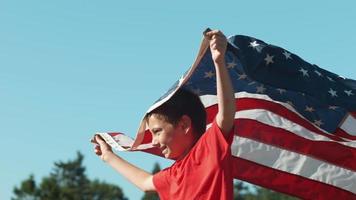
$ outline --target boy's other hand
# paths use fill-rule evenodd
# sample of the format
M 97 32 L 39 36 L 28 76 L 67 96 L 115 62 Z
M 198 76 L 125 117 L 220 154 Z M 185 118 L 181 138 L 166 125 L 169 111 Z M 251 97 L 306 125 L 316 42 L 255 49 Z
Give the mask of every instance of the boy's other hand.
M 113 154 L 112 148 L 101 138 L 102 137 L 96 134 L 91 141 L 94 145 L 95 144 L 94 150 L 96 154 L 96 155 L 100 156 L 101 159 L 106 162 L 110 154 Z
M 210 41 L 210 48 L 214 62 L 220 63 L 225 61 L 224 55 L 225 55 L 227 44 L 227 40 L 224 34 L 219 30 L 211 30 L 213 31 L 206 32 L 205 35 Z

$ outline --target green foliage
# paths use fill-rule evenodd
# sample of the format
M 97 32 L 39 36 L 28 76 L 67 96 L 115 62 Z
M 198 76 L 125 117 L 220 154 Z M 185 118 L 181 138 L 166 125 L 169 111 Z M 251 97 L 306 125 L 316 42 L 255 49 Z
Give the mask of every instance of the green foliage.
M 297 198 L 293 197 L 283 194 L 276 192 L 263 188 L 257 188 L 257 194 L 258 194 L 257 198 L 260 200 L 272 200 L 270 199 L 277 200 L 297 200 Z
M 15 187 L 13 200 L 52 200 L 56 199 L 67 200 L 126 200 L 120 187 L 96 180 L 89 180 L 85 173 L 85 168 L 82 164 L 84 156 L 79 151 L 77 154 L 77 158 L 71 161 L 65 162 L 55 162 L 53 171 L 51 172 L 49 176 L 43 178 L 40 184 L 37 185 L 32 174 L 30 177 L 22 182 L 19 187 Z
M 85 173 L 85 168 L 82 164 L 84 156 L 78 151 L 76 159 L 65 162 L 55 162 L 52 172 L 47 176 L 43 178 L 39 184 L 36 183 L 33 174 L 21 182 L 19 187 L 15 187 L 13 191 L 14 193 L 12 200 L 77 200 L 127 200 L 120 187 L 97 180 L 90 180 Z M 292 197 L 263 188 L 252 185 L 247 186 L 247 184 L 241 181 L 235 181 L 234 186 L 234 200 L 297 200 L 297 198 Z M 159 196 L 154 192 L 146 192 L 142 198 L 142 200 L 159 200 Z M 152 171 L 153 175 L 161 170 L 159 163 L 155 163 Z
M 157 193 L 155 192 L 146 192 L 142 198 L 142 200 L 159 200 L 159 197 Z M 160 171 L 161 171 L 160 165 L 157 163 L 155 163 L 152 171 L 152 174 L 154 174 Z
M 236 181 L 234 185 L 234 200 L 297 200 L 297 198 L 276 192 L 263 188 L 251 185 L 249 188 L 244 182 L 240 181 Z

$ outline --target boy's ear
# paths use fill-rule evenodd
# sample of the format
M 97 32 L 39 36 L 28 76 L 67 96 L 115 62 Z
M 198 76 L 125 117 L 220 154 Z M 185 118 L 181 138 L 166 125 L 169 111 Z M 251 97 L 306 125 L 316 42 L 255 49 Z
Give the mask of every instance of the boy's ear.
M 180 122 L 182 127 L 186 134 L 187 133 L 191 130 L 191 118 L 189 116 L 185 115 L 184 114 L 181 118 Z

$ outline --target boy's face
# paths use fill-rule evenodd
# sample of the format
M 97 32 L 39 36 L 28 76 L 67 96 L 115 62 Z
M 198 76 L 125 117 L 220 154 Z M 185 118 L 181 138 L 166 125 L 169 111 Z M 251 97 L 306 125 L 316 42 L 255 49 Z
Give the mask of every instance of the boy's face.
M 176 126 L 168 122 L 161 118 L 156 114 L 152 114 L 148 119 L 148 126 L 152 134 L 153 138 L 152 144 L 160 149 L 163 155 L 167 158 L 173 159 L 174 160 L 178 160 L 184 157 L 188 153 L 190 149 L 193 145 L 194 138 L 192 134 L 191 127 L 190 118 L 184 115 L 181 120 L 177 124 Z

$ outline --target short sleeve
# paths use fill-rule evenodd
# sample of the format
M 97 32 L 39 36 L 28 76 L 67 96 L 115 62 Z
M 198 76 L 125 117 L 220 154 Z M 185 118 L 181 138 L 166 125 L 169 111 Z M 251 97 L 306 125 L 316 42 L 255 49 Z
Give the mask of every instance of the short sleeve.
M 203 142 L 206 142 L 210 150 L 209 151 L 216 154 L 219 158 L 220 159 L 222 159 L 227 156 L 231 154 L 231 146 L 233 139 L 235 131 L 235 126 L 233 127 L 229 133 L 227 139 L 217 124 L 216 119 L 214 119 L 214 120 L 211 125 L 211 126 L 202 137 L 201 139 L 206 140 Z
M 169 168 L 167 168 L 153 175 L 153 183 L 155 187 L 157 192 L 159 195 L 161 199 L 169 199 L 169 194 L 170 188 L 169 190 L 170 185 L 169 178 Z

